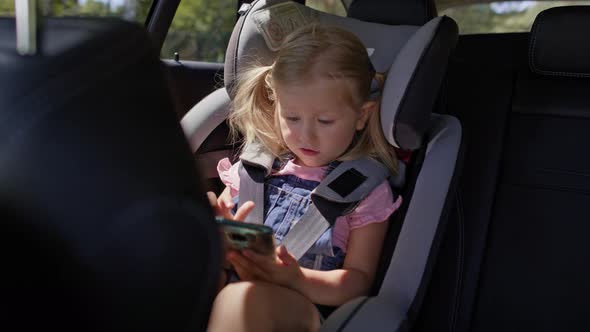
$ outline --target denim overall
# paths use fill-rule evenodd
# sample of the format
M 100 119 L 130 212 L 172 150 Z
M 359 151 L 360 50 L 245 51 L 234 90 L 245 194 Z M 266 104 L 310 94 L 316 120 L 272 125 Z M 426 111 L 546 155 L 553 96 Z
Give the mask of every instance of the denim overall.
M 276 244 L 279 245 L 294 223 L 300 219 L 306 211 L 311 202 L 310 192 L 320 184 L 316 181 L 305 180 L 293 175 L 282 175 L 280 176 L 271 176 L 265 181 L 264 196 L 264 224 L 272 228 Z M 301 267 L 324 271 L 342 268 L 344 262 L 345 254 L 341 249 L 332 245 L 332 235 L 333 227 L 329 227 L 298 262 Z M 276 159 L 272 169 L 279 170 L 282 162 Z M 328 166 L 327 174 L 339 164 L 334 162 Z M 233 198 L 235 205 L 234 214 L 237 207 L 239 196 Z
M 265 189 L 264 224 L 270 227 L 272 227 L 276 245 L 280 244 L 295 222 L 301 218 L 307 209 L 311 202 L 310 194 L 313 189 L 319 185 L 319 182 L 301 179 L 294 175 L 287 175 L 283 176 L 272 176 L 268 178 L 265 184 Z M 341 249 L 332 245 L 332 235 L 333 227 L 329 227 L 299 261 L 300 266 L 316 270 L 322 270 L 326 271 L 341 268 L 344 262 L 345 254 Z

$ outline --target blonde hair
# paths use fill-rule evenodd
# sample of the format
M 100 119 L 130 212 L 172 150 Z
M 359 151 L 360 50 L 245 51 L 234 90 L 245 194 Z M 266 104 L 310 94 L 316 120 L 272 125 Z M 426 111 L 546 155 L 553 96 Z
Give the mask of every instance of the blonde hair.
M 371 80 L 376 79 L 382 88 L 385 76 L 374 72 L 365 47 L 354 34 L 340 28 L 310 24 L 297 30 L 287 36 L 281 46 L 272 65 L 268 66 L 254 66 L 238 74 L 236 89 L 229 120 L 232 137 L 236 141 L 240 133 L 243 138 L 242 147 L 246 146 L 254 141 L 258 141 L 277 157 L 281 157 L 290 152 L 283 141 L 278 122 L 275 99 L 273 92 L 273 83 L 287 86 L 291 84 L 303 84 L 317 78 L 328 78 L 340 80 L 351 87 L 350 102 L 360 105 L 370 100 Z M 379 110 L 371 111 L 366 127 L 358 132 L 349 148 L 338 160 L 353 160 L 368 156 L 377 159 L 386 165 L 393 174 L 397 172 L 397 161 L 393 149 L 386 140 L 381 129 Z

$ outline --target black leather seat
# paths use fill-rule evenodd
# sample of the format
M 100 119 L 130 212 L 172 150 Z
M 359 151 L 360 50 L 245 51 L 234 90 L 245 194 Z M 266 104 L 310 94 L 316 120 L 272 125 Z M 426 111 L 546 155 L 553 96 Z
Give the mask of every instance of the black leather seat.
M 3 267 L 2 295 L 3 308 L 12 308 L 4 316 L 16 326 L 79 331 L 197 331 L 204 330 L 217 285 L 220 266 L 220 244 L 209 206 L 205 198 L 193 156 L 180 127 L 162 75 L 159 60 L 143 28 L 114 19 L 48 19 L 45 23 L 40 54 L 20 57 L 14 49 L 15 42 L 14 19 L 0 19 L 0 86 L 0 196 L 2 219 L 2 256 Z
M 530 34 L 477 35 L 461 37 L 450 70 L 448 84 L 448 111 L 458 117 L 464 125 L 467 145 L 457 207 L 448 228 L 431 286 L 426 295 L 425 306 L 419 317 L 419 331 L 568 331 L 587 330 L 590 323 L 587 299 L 590 295 L 587 238 L 590 228 L 588 221 L 590 160 L 585 143 L 590 140 L 590 124 L 588 113 L 590 106 L 590 49 L 581 32 L 590 30 L 590 7 L 573 6 L 550 9 L 539 14 Z

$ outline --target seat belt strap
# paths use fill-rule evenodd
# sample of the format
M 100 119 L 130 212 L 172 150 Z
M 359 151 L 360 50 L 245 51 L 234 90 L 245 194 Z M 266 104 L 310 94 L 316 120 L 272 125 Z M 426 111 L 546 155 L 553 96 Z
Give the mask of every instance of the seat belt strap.
M 294 224 L 280 244 L 285 246 L 289 253 L 294 256 L 296 260 L 299 260 L 315 243 L 321 236 L 331 225 L 321 214 L 314 204 L 310 204 L 307 210 L 298 222 Z
M 242 206 L 245 202 L 250 201 L 254 202 L 255 205 L 253 209 L 246 217 L 244 221 L 248 223 L 263 224 L 264 220 L 263 212 L 264 208 L 264 186 L 265 174 L 263 169 L 240 162 L 238 172 L 240 179 L 240 188 L 238 208 Z
M 240 165 L 238 171 L 240 179 L 240 190 L 238 208 L 248 201 L 253 201 L 255 205 L 254 209 L 250 212 L 244 221 L 250 223 L 259 224 L 263 224 L 264 220 L 264 180 L 271 173 L 273 164 L 275 157 L 260 143 L 255 141 L 248 144 L 240 156 Z
M 348 204 L 361 201 L 365 197 L 377 186 L 389 177 L 390 173 L 386 166 L 371 158 L 364 158 L 356 160 L 343 161 L 332 171 L 325 178 L 312 193 L 312 197 L 320 197 L 334 203 L 344 203 Z M 320 205 L 319 210 L 323 212 Z
M 287 250 L 298 260 L 308 251 L 328 228 L 333 225 L 338 217 L 352 212 L 369 193 L 389 176 L 389 171 L 384 165 L 372 159 L 366 159 L 342 162 L 311 192 L 312 203 L 302 217 L 289 231 L 281 243 L 286 246 Z
M 333 225 L 338 217 L 352 212 L 362 200 L 390 175 L 388 169 L 382 164 L 371 158 L 358 159 L 360 160 L 343 161 L 330 172 L 326 177 L 311 193 L 312 202 L 302 217 L 291 228 L 281 243 L 298 260 L 307 252 L 328 228 Z M 274 157 L 259 143 L 255 142 L 248 145 L 240 157 L 241 161 L 238 171 L 240 178 L 239 208 L 247 201 L 254 201 L 255 207 L 245 219 L 247 223 L 264 224 L 264 186 L 265 178 L 271 173 Z

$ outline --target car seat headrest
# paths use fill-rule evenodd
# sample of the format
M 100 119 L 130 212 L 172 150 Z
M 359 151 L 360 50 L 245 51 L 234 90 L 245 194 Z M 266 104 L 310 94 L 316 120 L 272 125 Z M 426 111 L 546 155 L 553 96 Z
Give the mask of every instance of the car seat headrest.
M 569 6 L 550 8 L 538 14 L 535 20 L 531 31 L 529 47 L 529 65 L 532 72 L 542 75 L 576 77 L 590 77 L 590 45 L 584 32 L 590 30 L 590 6 Z
M 349 5 L 347 16 L 365 21 L 384 24 L 395 25 L 401 24 L 412 25 L 422 25 L 437 16 L 436 8 L 433 1 L 427 0 L 391 0 L 387 1 L 377 0 L 355 0 Z
M 423 134 L 428 127 L 431 113 L 446 66 L 449 53 L 455 43 L 457 36 L 457 27 L 453 20 L 446 17 L 435 18 L 423 26 L 404 25 L 392 26 L 327 14 L 293 2 L 281 0 L 260 0 L 255 2 L 242 14 L 233 31 L 226 54 L 224 77 L 226 89 L 232 98 L 237 73 L 255 63 L 271 65 L 276 51 L 286 35 L 301 26 L 312 23 L 338 26 L 355 33 L 368 49 L 373 49 L 371 60 L 376 71 L 387 75 L 382 94 L 381 119 L 384 134 L 390 144 L 403 149 L 414 150 L 421 146 Z

